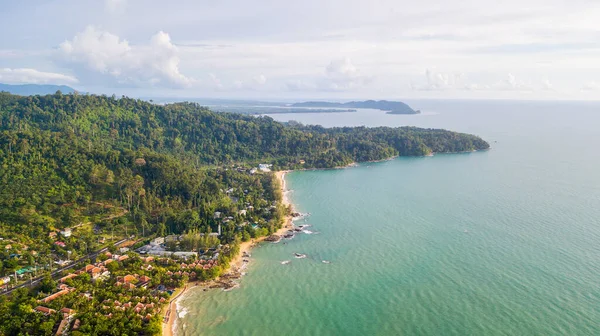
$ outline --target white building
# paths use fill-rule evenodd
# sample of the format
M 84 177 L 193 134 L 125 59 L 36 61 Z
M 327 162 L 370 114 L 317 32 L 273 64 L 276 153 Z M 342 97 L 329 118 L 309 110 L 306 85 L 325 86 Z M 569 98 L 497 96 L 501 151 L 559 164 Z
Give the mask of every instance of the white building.
M 66 238 L 71 237 L 72 234 L 72 230 L 69 228 L 67 228 L 62 231 L 60 231 L 60 234 Z
M 258 169 L 263 172 L 270 172 L 272 167 L 272 164 L 259 164 Z

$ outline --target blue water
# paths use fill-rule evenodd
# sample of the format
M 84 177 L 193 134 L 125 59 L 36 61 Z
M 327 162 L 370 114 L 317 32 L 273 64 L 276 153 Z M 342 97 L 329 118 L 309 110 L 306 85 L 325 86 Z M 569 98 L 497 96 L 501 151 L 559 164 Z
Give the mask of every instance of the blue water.
M 275 115 L 278 120 L 294 119 L 302 122 L 322 125 L 413 126 L 443 128 L 477 134 L 489 141 L 493 149 L 483 152 L 416 158 L 403 158 L 338 170 L 295 172 L 287 175 L 289 195 L 299 211 L 313 213 L 305 221 L 316 234 L 303 234 L 286 244 L 265 244 L 254 250 L 248 275 L 242 279 L 242 288 L 232 291 L 191 291 L 181 303 L 182 316 L 176 328 L 181 335 L 600 335 L 600 154 L 600 104 L 590 103 L 415 101 L 410 104 L 426 113 L 416 116 L 387 115 L 378 111 L 337 114 Z M 308 259 L 293 259 L 293 252 L 307 253 Z M 291 260 L 290 265 L 281 265 L 282 260 Z

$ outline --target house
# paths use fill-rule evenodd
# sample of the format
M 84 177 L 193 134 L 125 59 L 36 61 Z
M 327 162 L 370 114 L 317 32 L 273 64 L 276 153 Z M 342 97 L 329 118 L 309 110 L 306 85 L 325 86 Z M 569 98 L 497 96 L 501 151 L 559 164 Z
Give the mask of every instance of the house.
M 78 319 L 76 319 L 73 325 L 72 330 L 78 330 L 80 326 L 80 320 Z
M 181 257 L 185 259 L 190 258 L 197 257 L 198 255 L 198 253 L 196 252 L 173 252 L 172 255 L 177 257 Z
M 154 257 L 150 256 L 147 257 L 142 259 L 143 262 L 145 263 L 149 263 L 153 261 L 154 259 Z
M 102 269 L 98 267 L 95 267 L 89 272 L 92 278 L 92 279 L 96 279 L 101 275 L 103 270 Z
M 64 317 L 71 316 L 75 314 L 75 311 L 72 309 L 64 307 L 60 311 L 63 315 Z
M 244 216 L 247 214 L 247 210 L 240 210 L 238 213 L 239 215 Z
M 139 282 L 145 283 L 151 281 L 151 278 L 147 276 L 141 276 L 139 280 L 141 281 Z
M 59 325 L 55 334 L 55 336 L 57 336 L 64 335 L 68 330 L 68 326 L 70 321 L 71 320 L 66 317 L 62 319 Z
M 65 248 L 63 247 L 66 247 L 66 244 L 64 242 L 58 241 L 54 243 L 56 244 L 55 245 Z
M 94 270 L 95 266 L 90 264 L 89 264 L 85 266 L 84 269 L 85 272 L 90 272 L 93 268 Z
M 175 235 L 170 235 L 166 237 L 165 238 L 165 242 L 167 243 L 171 242 L 175 242 L 179 241 L 179 236 Z
M 41 306 L 37 306 L 34 310 L 37 312 L 39 312 L 45 315 L 48 315 L 56 313 L 56 311 L 52 309 L 45 307 Z
M 220 212 L 215 212 L 213 217 L 214 219 L 218 219 L 221 218 L 222 213 Z
M 50 232 L 49 234 L 49 238 L 52 239 L 56 239 L 57 237 L 57 233 L 55 232 Z
M 73 278 L 77 276 L 77 274 L 73 273 L 71 274 L 70 274 L 59 279 L 59 282 L 62 283 L 63 283 L 69 279 Z
M 8 284 L 11 280 L 9 276 L 4 276 L 6 277 L 0 278 L 0 285 Z
M 123 277 L 123 281 L 124 283 L 128 283 L 133 282 L 138 280 L 136 276 L 132 275 L 125 275 L 127 276 Z
M 259 164 L 258 169 L 263 172 L 270 172 L 272 167 L 272 164 Z
M 127 259 L 130 257 L 126 255 L 123 255 L 118 257 L 118 261 L 122 261 Z
M 54 262 L 58 265 L 62 267 L 67 265 L 71 262 L 68 260 L 57 260 L 59 261 Z
M 68 294 L 71 290 L 70 288 L 68 289 L 64 289 L 58 292 L 48 296 L 46 298 L 39 300 L 42 302 L 47 303 L 52 301 L 64 295 Z
M 67 228 L 62 231 L 60 231 L 60 233 L 63 237 L 67 238 L 71 237 L 72 233 L 72 230 L 69 228 Z

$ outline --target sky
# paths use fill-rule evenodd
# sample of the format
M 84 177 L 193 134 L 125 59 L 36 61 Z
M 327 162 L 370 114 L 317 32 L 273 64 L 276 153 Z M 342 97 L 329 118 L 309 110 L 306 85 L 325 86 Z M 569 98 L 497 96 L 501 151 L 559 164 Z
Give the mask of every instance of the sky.
M 265 99 L 412 99 L 425 98 L 448 99 L 526 99 L 597 100 L 600 93 L 600 0 L 311 0 L 293 1 L 271 0 L 34 0 L 22 1 L 0 0 L 0 83 L 65 84 L 86 92 L 149 97 L 175 97 Z

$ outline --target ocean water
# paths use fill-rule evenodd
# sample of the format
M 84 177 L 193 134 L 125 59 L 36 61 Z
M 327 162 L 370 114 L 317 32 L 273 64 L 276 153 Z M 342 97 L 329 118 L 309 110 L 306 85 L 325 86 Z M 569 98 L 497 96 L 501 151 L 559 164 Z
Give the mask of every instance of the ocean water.
M 394 116 L 375 111 L 362 111 L 350 114 L 276 115 L 279 120 L 291 119 L 327 126 L 347 125 L 388 126 L 409 125 L 450 129 L 478 134 L 490 142 L 492 149 L 484 152 L 417 158 L 402 158 L 380 163 L 367 163 L 348 169 L 294 172 L 287 175 L 288 195 L 299 210 L 312 215 L 296 224 L 309 223 L 314 234 L 301 234 L 285 244 L 265 244 L 253 251 L 248 275 L 241 280 L 241 288 L 227 292 L 219 290 L 189 292 L 179 304 L 186 313 L 177 323 L 177 335 L 600 335 L 600 119 L 600 103 L 413 101 L 412 105 L 426 113 L 416 116 Z M 293 252 L 307 253 L 307 259 L 294 259 Z

